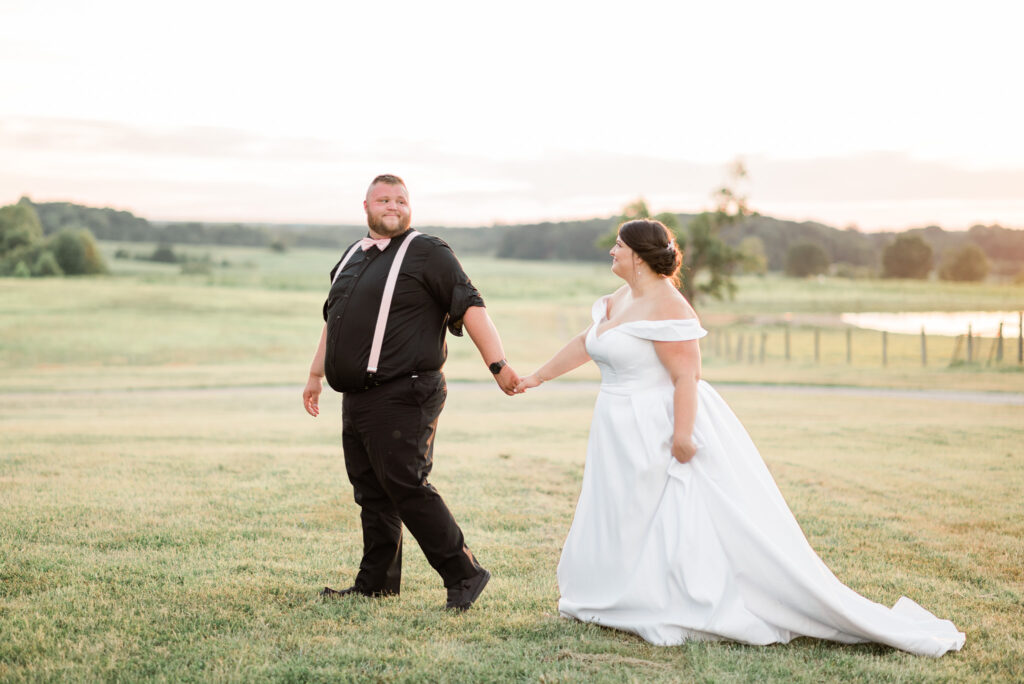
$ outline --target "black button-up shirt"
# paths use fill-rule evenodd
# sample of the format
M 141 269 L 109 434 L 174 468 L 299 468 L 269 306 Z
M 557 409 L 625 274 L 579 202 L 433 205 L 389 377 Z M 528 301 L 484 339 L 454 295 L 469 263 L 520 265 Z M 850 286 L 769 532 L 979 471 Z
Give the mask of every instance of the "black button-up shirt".
M 398 276 L 385 331 L 377 373 L 371 380 L 367 376 L 367 365 L 385 283 L 399 246 L 411 234 L 411 230 L 394 238 L 383 252 L 374 246 L 365 251 L 357 249 L 331 288 L 323 308 L 327 328 L 325 375 L 330 387 L 340 392 L 358 391 L 418 371 L 440 371 L 447 357 L 445 338 L 446 326 L 455 336 L 461 336 L 464 315 L 470 306 L 484 306 L 483 299 L 472 284 L 449 246 L 438 237 L 422 234 L 413 240 L 406 253 Z M 341 260 L 330 272 L 332 280 Z

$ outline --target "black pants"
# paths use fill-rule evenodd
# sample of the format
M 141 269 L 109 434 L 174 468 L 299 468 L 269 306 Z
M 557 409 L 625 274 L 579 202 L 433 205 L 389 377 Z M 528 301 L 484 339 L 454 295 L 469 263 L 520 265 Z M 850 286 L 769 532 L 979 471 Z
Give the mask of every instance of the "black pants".
M 446 398 L 446 386 L 443 374 L 435 371 L 398 379 L 362 392 L 343 394 L 343 446 L 347 473 L 354 490 L 355 501 L 361 508 L 364 550 L 355 584 L 362 591 L 397 595 L 400 590 L 402 553 L 402 523 L 406 526 L 418 542 L 428 561 L 441 576 L 446 588 L 479 573 L 481 569 L 465 543 L 463 535 L 439 493 L 427 480 L 432 466 L 433 442 L 439 417 Z

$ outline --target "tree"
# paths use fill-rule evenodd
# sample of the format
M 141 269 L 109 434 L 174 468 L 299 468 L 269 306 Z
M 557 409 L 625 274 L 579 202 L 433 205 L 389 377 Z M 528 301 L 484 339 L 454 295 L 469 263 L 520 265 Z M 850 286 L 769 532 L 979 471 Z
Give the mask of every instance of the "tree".
M 735 294 L 736 286 L 732 276 L 737 267 L 745 262 L 746 256 L 742 251 L 727 244 L 718 236 L 721 228 L 736 220 L 740 215 L 717 211 L 701 213 L 694 217 L 686 227 L 687 236 L 685 242 L 679 241 L 684 250 L 682 292 L 690 303 L 696 307 L 698 298 L 706 295 L 718 299 L 732 298 Z M 703 271 L 708 275 L 698 281 Z
M 17 204 L 0 207 L 0 256 L 21 248 L 28 247 L 43 240 L 43 229 L 38 216 L 32 206 L 24 203 Z
M 942 263 L 939 270 L 939 276 L 942 280 L 968 282 L 975 282 L 985 280 L 990 270 L 990 262 L 982 249 L 976 245 L 968 243 L 959 248 L 947 250 L 943 253 Z
M 748 208 L 746 195 L 740 190 L 748 175 L 743 161 L 737 160 L 727 169 L 727 182 L 712 194 L 716 204 L 715 210 L 703 212 L 694 217 L 686 227 L 687 236 L 684 248 L 683 293 L 694 307 L 699 296 L 707 295 L 718 299 L 731 298 L 735 295 L 736 286 L 732 277 L 735 270 L 749 260 L 749 256 L 741 250 L 726 243 L 720 236 L 721 229 L 754 214 Z M 707 277 L 701 279 L 701 273 L 706 271 Z
M 742 162 L 737 161 L 729 170 L 727 183 L 713 194 L 717 209 L 696 215 L 685 226 L 681 226 L 677 214 L 662 213 L 652 217 L 663 223 L 674 233 L 678 245 L 683 251 L 682 283 L 680 289 L 691 305 L 696 306 L 698 299 L 706 295 L 718 299 L 733 298 L 736 288 L 732 276 L 734 271 L 748 260 L 748 256 L 742 251 L 726 243 L 719 234 L 723 227 L 752 214 L 747 208 L 746 197 L 739 192 L 738 187 L 747 174 Z M 626 206 L 623 211 L 622 221 L 651 217 L 646 202 L 641 198 Z M 601 246 L 609 246 L 615 242 L 616 233 L 612 232 L 599 240 Z
M 68 275 L 88 275 L 105 273 L 107 269 L 91 232 L 86 229 L 65 229 L 56 234 L 50 241 L 49 248 L 63 272 Z
M 890 278 L 910 278 L 923 279 L 927 277 L 932 268 L 933 249 L 924 239 L 917 235 L 900 235 L 886 247 L 883 253 L 883 277 Z
M 828 255 L 819 244 L 808 242 L 803 242 L 794 245 L 788 249 L 785 269 L 785 273 L 792 277 L 805 277 L 823 273 L 828 269 L 830 262 Z

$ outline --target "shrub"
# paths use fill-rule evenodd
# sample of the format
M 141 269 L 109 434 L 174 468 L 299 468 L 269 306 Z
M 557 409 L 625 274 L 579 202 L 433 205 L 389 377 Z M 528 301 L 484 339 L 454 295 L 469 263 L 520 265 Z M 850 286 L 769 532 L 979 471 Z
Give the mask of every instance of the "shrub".
M 178 255 L 174 251 L 172 246 L 166 243 L 160 243 L 154 250 L 149 258 L 151 261 L 165 263 L 178 263 L 179 259 Z
M 32 269 L 32 274 L 39 277 L 60 276 L 65 274 L 54 254 L 48 250 L 41 252 Z
M 968 282 L 982 281 L 987 277 L 990 270 L 990 263 L 984 252 L 977 246 L 973 244 L 966 244 L 959 248 L 947 250 L 943 255 L 943 260 L 939 272 L 939 276 L 942 280 Z
M 786 274 L 793 277 L 805 277 L 823 273 L 828 269 L 830 262 L 828 255 L 820 245 L 808 242 L 804 242 L 793 245 L 787 252 L 785 270 Z
M 86 229 L 67 229 L 59 232 L 50 240 L 49 247 L 63 272 L 68 275 L 88 275 L 106 273 L 107 269 L 91 232 Z
M 883 253 L 883 277 L 890 278 L 905 278 L 926 279 L 932 268 L 933 249 L 922 237 L 915 235 L 901 235 L 886 247 Z

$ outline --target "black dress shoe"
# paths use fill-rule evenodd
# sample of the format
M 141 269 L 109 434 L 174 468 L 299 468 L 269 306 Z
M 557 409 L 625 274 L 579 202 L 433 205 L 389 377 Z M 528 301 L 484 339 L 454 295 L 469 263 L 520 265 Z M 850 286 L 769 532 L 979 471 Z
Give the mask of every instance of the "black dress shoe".
M 481 569 L 481 572 L 474 576 L 461 581 L 447 590 L 447 599 L 446 610 L 457 612 L 465 612 L 479 596 L 487 584 L 491 576 L 487 569 Z

